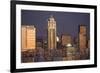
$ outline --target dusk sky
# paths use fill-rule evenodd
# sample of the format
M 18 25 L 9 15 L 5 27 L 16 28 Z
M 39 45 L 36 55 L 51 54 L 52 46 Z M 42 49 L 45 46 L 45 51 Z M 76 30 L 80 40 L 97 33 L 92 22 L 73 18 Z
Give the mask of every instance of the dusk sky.
M 89 32 L 90 28 L 90 14 L 88 13 L 82 13 L 68 12 L 61 12 L 47 11 L 43 11 L 29 10 L 22 10 L 21 13 L 21 24 L 24 25 L 34 25 L 36 27 L 37 31 L 37 36 L 45 36 L 46 38 L 47 34 L 47 28 L 48 22 L 47 22 L 49 17 L 52 15 L 55 19 L 56 21 L 57 31 L 57 35 L 60 36 L 62 35 L 60 34 L 69 34 L 74 37 L 78 37 L 78 33 L 79 25 L 86 25 L 88 30 L 87 29 L 89 35 L 90 30 Z

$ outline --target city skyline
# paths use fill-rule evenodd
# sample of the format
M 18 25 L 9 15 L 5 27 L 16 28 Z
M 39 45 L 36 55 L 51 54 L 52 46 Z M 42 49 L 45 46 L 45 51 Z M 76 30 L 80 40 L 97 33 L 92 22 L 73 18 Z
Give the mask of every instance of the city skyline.
M 32 14 L 30 13 L 31 11 L 22 11 L 22 22 L 21 29 L 22 33 L 21 39 L 22 37 L 22 47 L 21 54 L 22 62 L 37 62 L 52 61 L 75 60 L 81 60 L 90 59 L 90 49 L 89 44 L 90 46 L 89 39 L 90 41 L 89 32 L 89 25 L 90 21 L 87 19 L 90 19 L 88 13 L 77 13 L 63 12 L 59 12 L 41 11 L 32 11 Z M 45 17 L 49 16 L 48 18 L 44 18 L 48 20 L 47 21 L 43 20 L 44 16 Z M 49 14 L 45 15 L 47 14 L 45 13 L 51 13 Z M 57 19 L 61 18 L 60 19 L 60 20 Z M 42 23 L 45 22 L 45 24 Z M 52 14 L 54 15 L 49 15 Z M 32 16 L 35 15 L 37 16 Z M 58 41 L 57 39 L 58 37 Z M 34 13 L 35 12 L 37 13 Z M 65 15 L 67 16 L 64 16 Z M 42 17 L 43 15 L 43 18 Z M 67 23 L 68 22 L 70 23 Z M 40 36 L 42 37 L 39 37 Z
M 22 10 L 22 19 L 21 17 L 22 21 L 21 24 L 24 25 L 34 25 L 37 29 L 37 36 L 40 37 L 41 37 L 41 36 L 45 38 L 46 36 L 47 38 L 46 32 L 47 34 L 48 19 L 51 15 L 53 16 L 56 21 L 57 29 L 57 36 L 61 36 L 63 34 L 70 34 L 74 39 L 74 37 L 78 37 L 78 29 L 79 31 L 78 26 L 81 25 L 86 25 L 87 27 L 88 35 L 89 37 L 90 25 L 90 17 L 89 13 L 82 13 L 68 12 L 61 12 L 47 11 L 38 11 L 34 10 L 36 11 L 32 10 Z

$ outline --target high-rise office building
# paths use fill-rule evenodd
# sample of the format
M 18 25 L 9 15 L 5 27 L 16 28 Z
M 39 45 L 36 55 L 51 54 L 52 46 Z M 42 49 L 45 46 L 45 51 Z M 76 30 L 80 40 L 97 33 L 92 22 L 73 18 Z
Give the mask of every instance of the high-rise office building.
M 79 27 L 79 48 L 82 49 L 86 49 L 87 48 L 86 44 L 87 46 L 87 35 L 86 37 L 87 33 L 86 26 L 82 25 Z
M 35 29 L 34 25 L 29 26 L 27 25 L 22 25 L 21 30 L 21 41 L 22 51 L 33 49 L 37 48 L 36 47 L 36 27 Z
M 65 34 L 64 33 L 61 37 L 61 42 L 63 46 L 65 46 L 69 44 L 72 44 L 72 39 L 71 35 Z
M 48 21 L 48 49 L 51 49 L 56 48 L 57 43 L 56 38 L 56 22 L 53 16 L 51 16 Z
M 86 58 L 86 54 L 87 44 L 87 30 L 85 25 L 80 25 L 79 30 L 79 45 L 80 53 L 81 57 L 79 58 L 84 59 Z

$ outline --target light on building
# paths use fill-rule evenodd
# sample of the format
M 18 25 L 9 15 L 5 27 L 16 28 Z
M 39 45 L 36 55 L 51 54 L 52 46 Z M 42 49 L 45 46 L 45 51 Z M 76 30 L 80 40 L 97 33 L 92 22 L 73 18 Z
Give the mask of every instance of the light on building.
M 56 38 L 58 43 L 60 41 L 58 35 Z
M 69 43 L 70 44 L 65 45 L 68 47 L 71 47 L 73 45 Z

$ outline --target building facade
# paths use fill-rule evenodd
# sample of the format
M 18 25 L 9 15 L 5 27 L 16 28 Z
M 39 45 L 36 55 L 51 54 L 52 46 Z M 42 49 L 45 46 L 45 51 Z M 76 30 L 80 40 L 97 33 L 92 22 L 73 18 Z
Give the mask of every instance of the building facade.
M 82 26 L 82 24 L 79 28 L 79 48 L 82 49 L 86 49 L 87 48 L 86 44 L 87 46 L 87 33 L 86 26 Z
M 87 33 L 86 26 L 84 25 L 80 25 L 79 30 L 79 43 L 80 55 L 80 59 L 85 59 L 86 58 L 86 54 L 87 44 Z
M 56 38 L 56 22 L 53 16 L 51 16 L 48 21 L 48 49 L 51 49 L 56 48 L 57 43 Z
M 36 27 L 35 29 L 34 25 L 29 26 L 25 25 L 22 25 L 21 30 L 21 41 L 22 47 L 22 51 L 33 49 L 37 48 L 36 47 Z
M 61 37 L 61 42 L 63 46 L 65 46 L 69 44 L 72 44 L 72 37 L 71 36 L 67 34 L 63 34 Z

